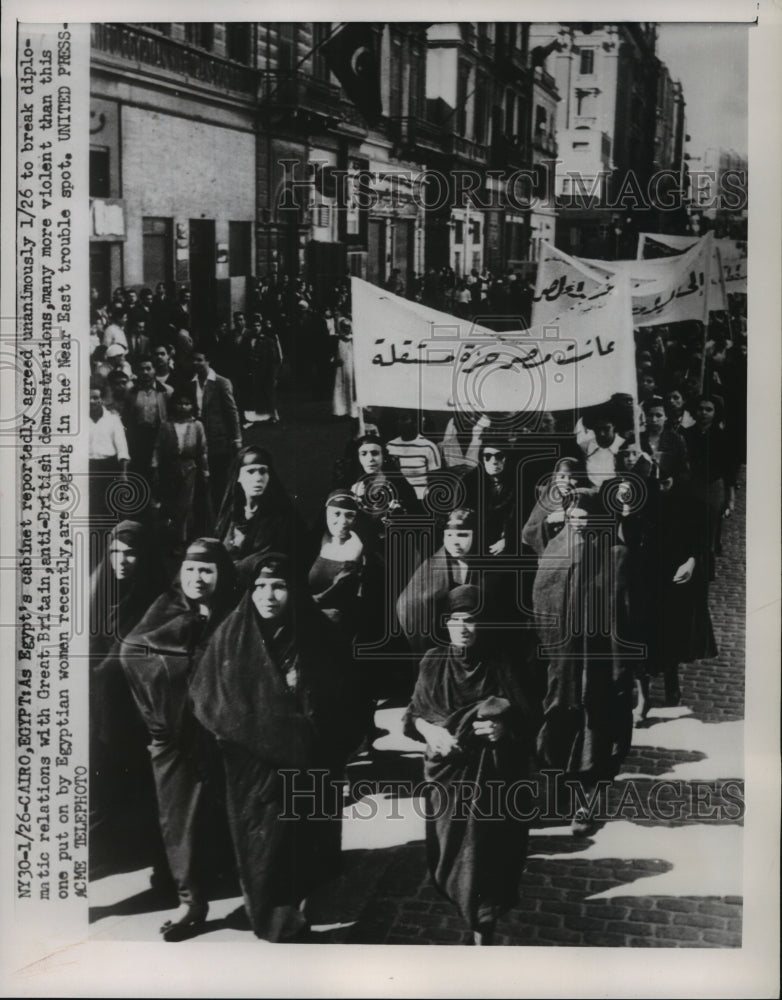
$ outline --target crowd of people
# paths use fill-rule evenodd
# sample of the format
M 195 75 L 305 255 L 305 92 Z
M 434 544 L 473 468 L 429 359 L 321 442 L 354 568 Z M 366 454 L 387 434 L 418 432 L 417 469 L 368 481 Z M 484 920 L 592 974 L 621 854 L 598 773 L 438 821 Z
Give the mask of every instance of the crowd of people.
M 722 526 L 732 513 L 746 437 L 746 323 L 737 300 L 729 323 L 713 323 L 707 341 L 697 323 L 636 331 L 639 401 L 616 394 L 606 404 L 574 413 L 459 413 L 439 427 L 437 414 L 358 411 L 352 393 L 349 300 L 339 287 L 324 310 L 315 310 L 303 281 L 258 281 L 249 315 L 209 335 L 193 324 L 186 291 L 170 304 L 166 289 L 120 290 L 106 309 L 94 299 L 90 426 L 91 520 L 104 537 L 95 550 L 92 594 L 91 753 L 94 837 L 128 789 L 146 782 L 156 809 L 167 863 L 181 906 L 160 929 L 173 942 L 198 931 L 208 910 L 207 816 L 221 810 L 227 822 L 250 928 L 264 940 L 292 940 L 306 928 L 306 896 L 335 871 L 340 849 L 341 783 L 347 763 L 372 744 L 377 701 L 389 697 L 407 705 L 404 730 L 422 744 L 427 782 L 427 855 L 433 881 L 458 908 L 478 944 L 491 943 L 497 918 L 513 904 L 525 858 L 527 826 L 504 805 L 479 808 L 488 787 L 506 786 L 542 767 L 554 769 L 578 789 L 564 817 L 578 836 L 593 828 L 583 800 L 615 777 L 650 706 L 650 677 L 662 677 L 666 705 L 680 704 L 679 666 L 717 653 L 708 610 L 708 588 L 719 568 Z M 296 383 L 324 401 L 332 393 L 337 416 L 357 416 L 314 525 L 306 525 L 266 449 L 244 442 L 252 422 L 279 419 L 277 382 L 286 362 Z M 133 472 L 148 489 L 135 520 L 111 523 L 110 486 Z M 466 816 L 461 795 L 467 782 L 480 792 Z M 290 774 L 305 782 L 291 793 Z M 483 304 L 481 275 L 474 306 Z

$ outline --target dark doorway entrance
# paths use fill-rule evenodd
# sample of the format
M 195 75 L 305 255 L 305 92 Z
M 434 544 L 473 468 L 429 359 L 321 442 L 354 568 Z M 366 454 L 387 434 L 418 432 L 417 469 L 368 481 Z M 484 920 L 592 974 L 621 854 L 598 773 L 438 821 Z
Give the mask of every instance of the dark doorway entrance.
M 215 220 L 198 220 L 190 219 L 189 251 L 192 327 L 191 332 L 197 335 L 212 332 L 215 328 L 216 323 L 215 306 Z

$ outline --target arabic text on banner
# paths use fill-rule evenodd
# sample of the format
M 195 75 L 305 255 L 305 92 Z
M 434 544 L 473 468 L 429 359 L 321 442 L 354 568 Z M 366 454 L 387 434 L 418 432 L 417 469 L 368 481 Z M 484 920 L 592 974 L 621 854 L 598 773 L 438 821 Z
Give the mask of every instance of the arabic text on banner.
M 636 261 L 582 261 L 566 254 L 549 245 L 544 245 L 538 270 L 532 315 L 533 323 L 548 322 L 550 315 L 563 312 L 580 302 L 588 301 L 598 294 L 602 282 L 611 289 L 620 273 L 629 277 L 631 285 L 633 325 L 644 326 L 705 318 L 705 300 L 710 274 L 711 234 L 684 254 L 668 259 L 657 270 L 634 277 L 633 271 Z
M 719 254 L 725 293 L 747 293 L 747 248 L 745 242 L 726 238 L 714 239 L 714 248 Z M 648 248 L 662 249 L 678 254 L 685 252 L 697 243 L 697 238 L 653 233 L 640 233 L 637 258 L 644 258 Z M 716 309 L 710 297 L 709 309 Z M 712 286 L 714 283 L 714 274 L 719 272 L 712 272 Z M 652 263 L 651 259 L 645 263 Z
M 537 328 L 499 334 L 445 313 L 419 306 L 359 279 L 352 278 L 352 295 L 356 388 L 359 404 L 417 409 L 509 412 L 575 409 L 604 402 L 615 392 L 635 393 L 634 347 L 628 282 L 620 276 L 613 287 L 601 285 L 601 294 Z

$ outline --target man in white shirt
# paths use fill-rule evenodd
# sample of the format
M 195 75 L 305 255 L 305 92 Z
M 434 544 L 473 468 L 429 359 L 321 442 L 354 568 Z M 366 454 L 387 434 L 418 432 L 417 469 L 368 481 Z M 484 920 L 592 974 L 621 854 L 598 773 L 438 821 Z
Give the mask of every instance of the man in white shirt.
M 577 443 L 584 455 L 587 475 L 592 484 L 598 487 L 605 481 L 614 477 L 616 473 L 616 455 L 625 442 L 616 432 L 613 414 L 608 408 L 602 408 L 591 416 L 588 427 L 581 417 L 577 423 L 575 430 Z
M 104 331 L 103 338 L 103 343 L 106 348 L 110 348 L 113 344 L 118 344 L 124 348 L 125 355 L 128 353 L 128 343 L 125 328 L 127 321 L 127 312 L 121 308 L 115 308 L 112 313 L 111 321 Z
M 89 486 L 90 520 L 95 525 L 110 514 L 106 499 L 108 488 L 118 478 L 125 478 L 130 457 L 124 428 L 119 415 L 107 409 L 104 403 L 106 388 L 105 381 L 94 376 L 90 379 L 89 436 L 88 450 L 89 458 Z

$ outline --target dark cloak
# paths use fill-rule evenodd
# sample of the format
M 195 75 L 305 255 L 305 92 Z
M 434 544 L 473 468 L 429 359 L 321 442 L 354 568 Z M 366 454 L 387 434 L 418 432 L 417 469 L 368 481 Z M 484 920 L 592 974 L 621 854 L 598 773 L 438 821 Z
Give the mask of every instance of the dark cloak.
M 195 720 L 188 696 L 188 681 L 209 637 L 225 616 L 234 600 L 234 570 L 229 556 L 223 551 L 218 557 L 218 585 L 212 602 L 210 618 L 205 621 L 199 616 L 197 607 L 184 596 L 178 581 L 156 601 L 122 645 L 121 663 L 136 704 L 151 737 L 150 754 L 157 795 L 159 820 L 168 862 L 181 902 L 186 905 L 203 904 L 206 856 L 204 800 L 208 773 L 209 751 L 206 735 Z
M 277 551 L 292 556 L 301 571 L 306 572 L 314 558 L 306 528 L 276 472 L 271 456 L 264 449 L 247 445 L 236 454 L 229 473 L 228 484 L 217 520 L 216 535 L 223 543 L 234 561 L 238 563 L 251 556 L 266 551 Z M 245 519 L 245 498 L 238 477 L 245 456 L 252 452 L 257 453 L 269 467 L 268 484 L 251 519 Z M 234 541 L 234 529 L 239 529 L 243 537 L 240 543 Z
M 453 573 L 454 561 L 443 547 L 421 563 L 402 592 L 397 602 L 397 612 L 400 625 L 413 651 L 421 655 L 442 637 L 441 619 L 446 607 L 447 594 L 462 582 L 454 580 Z M 468 569 L 465 584 L 478 583 L 476 571 L 470 568 L 469 554 L 466 559 Z
M 91 828 L 119 818 L 120 811 L 131 813 L 135 824 L 143 826 L 147 815 L 155 810 L 144 807 L 153 801 L 146 732 L 135 705 L 120 662 L 120 646 L 162 590 L 162 579 L 157 562 L 152 555 L 144 527 L 137 522 L 122 521 L 109 533 L 102 560 L 92 575 L 90 610 L 90 662 L 89 695 L 91 783 L 90 788 Z M 134 573 L 127 582 L 117 580 L 110 564 L 109 549 L 118 536 L 135 550 L 137 559 Z
M 455 904 L 470 928 L 477 931 L 482 923 L 494 921 L 517 902 L 518 883 L 526 859 L 527 825 L 522 816 L 529 815 L 530 797 L 513 785 L 528 776 L 534 730 L 531 715 L 508 659 L 495 652 L 481 652 L 479 645 L 466 652 L 451 646 L 430 650 L 423 658 L 413 696 L 405 717 L 405 733 L 413 739 L 423 740 L 414 723 L 417 718 L 445 728 L 458 737 L 460 746 L 445 758 L 431 755 L 427 747 L 424 765 L 427 788 L 426 850 L 430 874 L 436 887 Z M 478 718 L 500 717 L 509 729 L 507 737 L 495 744 L 473 734 L 472 723 Z
M 615 521 L 603 516 L 601 524 L 590 523 L 581 535 L 567 527 L 551 539 L 541 555 L 533 589 L 533 605 L 540 642 L 539 655 L 547 663 L 548 685 L 543 705 L 544 722 L 538 737 L 539 754 L 546 765 L 562 770 L 588 783 L 615 777 L 631 745 L 634 669 L 642 659 L 638 633 L 630 628 L 628 547 L 619 539 Z
M 350 681 L 346 651 L 337 645 L 329 624 L 307 598 L 291 585 L 293 608 L 281 626 L 264 622 L 254 609 L 251 590 L 215 633 L 190 684 L 196 718 L 219 742 L 225 767 L 229 822 L 248 915 L 256 935 L 274 939 L 271 911 L 275 906 L 296 905 L 319 883 L 334 873 L 340 858 L 341 804 L 341 772 L 363 729 L 363 719 L 354 706 L 356 696 Z M 297 678 L 293 689 L 286 680 L 292 673 Z M 307 794 L 292 797 L 290 788 Z M 327 818 L 308 821 L 315 814 Z

